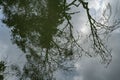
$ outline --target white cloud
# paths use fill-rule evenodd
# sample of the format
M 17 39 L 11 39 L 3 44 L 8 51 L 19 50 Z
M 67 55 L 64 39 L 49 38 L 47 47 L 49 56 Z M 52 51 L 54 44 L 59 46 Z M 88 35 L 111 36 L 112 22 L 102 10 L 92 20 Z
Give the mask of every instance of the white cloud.
M 118 57 L 114 60 L 118 61 L 114 63 L 114 66 L 112 62 L 111 66 L 112 64 L 112 68 L 108 69 L 108 70 L 112 71 L 111 73 L 107 73 L 105 68 L 101 68 L 99 64 L 98 66 L 98 63 L 93 63 L 97 60 L 93 60 L 95 61 L 89 59 L 85 60 L 84 58 L 83 62 L 77 63 L 75 65 L 76 69 L 77 73 L 76 71 L 77 74 L 73 73 L 75 74 L 72 77 L 74 78 L 71 78 L 70 74 L 69 76 L 70 76 L 69 80 L 102 80 L 104 79 L 99 79 L 100 77 L 104 77 L 105 80 L 110 80 L 109 78 L 109 77 L 111 78 L 111 80 L 113 79 L 111 77 L 112 76 L 110 76 L 108 76 L 112 74 L 113 76 L 113 77 L 119 73 L 119 65 L 120 67 L 119 63 L 120 64 L 119 60 L 119 56 L 116 56 Z M 23 52 L 19 52 L 19 51 L 16 47 L 16 46 L 11 47 L 11 46 L 6 45 L 4 41 L 4 43 L 0 41 L 0 57 L 1 59 L 1 55 L 5 53 L 9 54 L 10 56 L 10 52 L 11 53 L 16 55 L 10 58 L 12 58 L 16 57 L 17 58 L 13 59 L 16 60 L 19 58 L 17 57 L 16 56 L 20 53 L 21 53 Z M 106 5 L 109 0 L 89 0 L 90 4 L 89 7 L 95 9 L 97 12 L 98 10 L 100 15 L 101 14 Z M 79 16 L 75 17 L 79 20 L 74 20 L 78 23 L 76 23 L 77 29 L 78 27 L 80 31 L 81 30 L 84 33 L 86 34 L 88 31 L 88 30 L 87 26 L 84 25 L 87 25 L 82 23 L 85 23 L 87 18 L 84 16 L 86 16 L 83 11 L 81 14 L 81 16 Z M 117 47 L 118 53 L 119 51 L 119 41 L 114 42 L 114 40 L 118 38 L 119 38 L 119 34 L 116 38 L 113 38 L 113 41 L 111 41 L 112 46 L 114 45 L 112 44 L 118 45 Z M 66 76 L 61 72 L 60 71 L 58 75 L 56 74 L 59 79 L 60 80 L 64 80 L 66 79 L 62 79 Z M 117 66 L 116 68 L 116 72 L 114 71 L 114 67 Z M 119 54 L 115 54 L 116 52 L 115 53 L 114 51 L 114 55 L 118 55 Z M 115 45 L 114 48 L 116 48 Z M 97 15 L 98 17 L 98 12 Z
M 101 0 L 88 0 L 89 4 L 88 3 L 89 8 L 92 8 L 96 10 L 96 11 L 100 9 L 101 6 L 100 3 Z
M 4 58 L 3 57 L 3 54 L 4 56 L 8 48 L 8 46 L 0 41 L 0 59 Z
M 83 76 L 75 76 L 73 80 L 84 80 Z

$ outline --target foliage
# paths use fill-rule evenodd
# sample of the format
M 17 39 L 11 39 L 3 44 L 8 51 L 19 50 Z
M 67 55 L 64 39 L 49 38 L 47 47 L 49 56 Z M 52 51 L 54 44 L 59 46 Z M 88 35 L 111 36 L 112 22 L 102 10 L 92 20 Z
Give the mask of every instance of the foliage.
M 31 80 L 35 79 L 36 80 L 54 80 L 52 72 L 53 73 L 58 68 L 67 69 L 63 64 L 68 61 L 74 61 L 74 58 L 79 57 L 81 57 L 82 53 L 84 53 L 92 57 L 92 55 L 87 51 L 78 43 L 80 39 L 75 37 L 74 34 L 73 30 L 74 26 L 71 21 L 72 15 L 80 12 L 74 12 L 70 13 L 69 11 L 71 10 L 71 6 L 79 7 L 81 5 L 86 12 L 90 27 L 91 31 L 91 35 L 90 38 L 92 38 L 93 50 L 93 54 L 96 53 L 102 58 L 103 62 L 108 63 L 108 65 L 111 60 L 111 56 L 110 51 L 106 48 L 98 34 L 98 27 L 102 28 L 107 26 L 98 22 L 94 19 L 92 17 L 89 12 L 88 3 L 83 0 L 74 0 L 70 3 L 67 3 L 67 0 L 10 0 L 1 0 L 0 3 L 3 7 L 4 12 L 5 16 L 5 19 L 3 19 L 3 23 L 4 23 L 11 29 L 12 35 L 11 35 L 13 43 L 17 44 L 17 45 L 22 51 L 26 53 L 26 56 L 27 62 L 24 67 L 23 72 L 21 75 L 20 79 L 22 80 L 26 80 L 26 78 L 30 78 Z

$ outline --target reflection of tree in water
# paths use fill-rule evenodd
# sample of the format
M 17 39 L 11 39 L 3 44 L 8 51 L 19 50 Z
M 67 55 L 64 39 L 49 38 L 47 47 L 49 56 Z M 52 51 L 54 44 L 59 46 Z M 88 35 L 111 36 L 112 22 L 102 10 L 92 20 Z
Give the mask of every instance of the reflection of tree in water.
M 67 4 L 66 0 L 37 0 L 39 1 L 33 0 L 17 0 L 7 1 L 1 0 L 0 3 L 2 5 L 4 9 L 4 13 L 6 17 L 3 21 L 11 29 L 12 35 L 12 41 L 18 45 L 21 50 L 28 54 L 26 56 L 27 62 L 23 69 L 24 71 L 22 75 L 21 74 L 21 79 L 26 80 L 27 76 L 28 77 L 32 80 L 51 80 L 53 79 L 53 75 L 52 73 L 58 68 L 68 69 L 63 65 L 62 64 L 66 61 L 71 60 L 75 57 L 77 56 L 81 56 L 82 52 L 86 53 L 90 56 L 92 56 L 77 43 L 78 39 L 75 38 L 73 32 L 73 26 L 70 21 L 71 17 L 71 14 L 75 14 L 77 12 L 73 13 L 68 13 L 68 10 L 69 12 L 71 6 L 76 6 L 83 5 L 83 7 L 86 11 L 90 25 L 93 43 L 95 52 L 96 52 L 102 57 L 103 61 L 107 61 L 107 57 L 109 56 L 108 51 L 104 46 L 101 41 L 99 36 L 97 33 L 97 26 L 103 26 L 102 24 L 98 24 L 91 16 L 89 13 L 88 4 L 89 3 L 82 1 L 84 0 L 74 0 L 69 4 Z M 59 29 L 58 26 L 59 26 L 66 21 L 67 24 Z M 81 4 L 75 4 L 76 1 Z
M 4 61 L 0 61 L 0 80 L 3 80 L 4 78 L 3 74 L 5 70 L 6 66 L 4 65 L 6 65 Z

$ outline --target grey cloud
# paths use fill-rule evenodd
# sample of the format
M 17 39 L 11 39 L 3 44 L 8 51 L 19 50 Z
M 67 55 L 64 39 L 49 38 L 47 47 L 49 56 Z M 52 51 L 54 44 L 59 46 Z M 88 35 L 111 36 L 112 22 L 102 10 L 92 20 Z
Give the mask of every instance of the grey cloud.
M 120 33 L 113 33 L 111 37 L 108 42 L 111 47 L 112 47 L 113 51 L 112 56 L 113 54 L 113 59 L 111 63 L 108 67 L 109 68 L 105 68 L 103 64 L 102 66 L 98 61 L 95 60 L 97 59 L 89 59 L 82 61 L 80 61 L 79 65 L 83 67 L 82 68 L 80 67 L 82 69 L 77 70 L 73 70 L 73 73 L 66 73 L 60 72 L 56 75 L 59 79 L 56 80 L 74 80 L 74 77 L 83 77 L 83 80 L 120 80 L 120 43 L 119 45 L 120 41 Z M 15 57 L 16 55 L 21 53 L 23 53 L 19 51 L 15 45 L 13 46 L 10 42 L 10 35 L 8 35 L 9 33 L 9 29 L 5 28 L 1 28 L 0 26 L 0 41 L 3 43 L 7 44 L 9 48 L 6 53 L 10 54 L 8 55 L 12 55 L 14 54 L 15 56 L 11 56 L 10 58 L 14 58 L 14 60 L 17 60 L 18 57 Z M 119 15 L 120 11 L 120 6 L 118 2 L 120 2 L 119 0 L 110 0 L 113 11 L 112 11 L 114 16 L 114 14 L 118 17 L 120 17 Z M 79 23 L 79 24 L 75 24 L 78 26 L 79 25 L 83 22 L 79 22 L 80 20 L 77 20 L 77 23 Z M 78 15 L 77 17 L 76 15 L 73 21 L 76 21 L 76 19 L 78 19 Z M 82 17 L 86 20 L 85 16 Z M 76 80 L 80 80 L 82 79 L 78 79 Z M 1 26 L 1 22 L 0 24 Z
M 80 67 L 81 69 L 75 71 L 75 73 L 73 73 L 71 77 L 69 74 L 69 79 L 68 78 L 64 80 L 119 80 L 120 80 L 120 43 L 119 45 L 120 41 L 120 32 L 117 32 L 115 31 L 111 33 L 111 36 L 108 41 L 109 47 L 113 48 L 112 49 L 112 61 L 108 67 L 109 68 L 105 68 L 105 65 L 104 64 L 100 64 L 98 60 L 96 59 L 84 59 L 78 63 L 80 64 L 78 65 L 82 66 L 82 68 Z M 119 15 L 120 11 L 120 4 L 119 6 L 120 1 L 118 0 L 108 0 L 108 3 L 109 1 L 112 8 L 112 16 L 117 16 L 114 18 L 112 17 L 111 19 L 117 19 L 115 18 L 119 19 L 120 17 Z M 79 77 L 79 79 L 75 79 L 72 77 Z M 64 75 L 62 72 L 61 74 L 61 78 L 63 74 Z M 80 77 L 83 77 L 83 79 L 80 79 Z M 76 73 L 78 74 L 75 74 Z
M 84 78 L 83 80 L 120 80 L 120 32 L 118 32 L 114 31 L 111 35 L 110 39 L 109 37 L 109 41 L 108 43 L 109 45 L 112 49 L 112 55 L 113 55 L 111 64 L 107 67 L 109 68 L 106 68 L 102 67 L 99 63 L 95 63 L 91 64 L 89 63 L 85 65 L 84 64 L 84 68 L 82 72 L 83 72 L 82 74 Z M 112 15 L 116 17 L 111 19 L 115 19 L 118 20 L 120 18 L 119 13 L 120 15 L 120 4 L 119 6 L 120 1 L 118 0 L 110 0 L 110 2 L 112 9 Z M 119 24 L 118 26 L 120 26 Z
M 120 45 L 119 43 L 120 39 L 120 35 L 119 37 L 120 33 L 113 33 L 113 34 L 110 39 L 109 42 L 110 43 L 112 48 L 113 48 L 113 54 L 112 52 L 113 58 L 111 64 L 107 67 L 109 68 L 105 68 L 104 65 L 100 65 L 102 64 L 95 62 L 97 61 L 90 59 L 92 60 L 86 61 L 87 63 L 83 66 L 84 68 L 82 70 L 82 74 L 84 78 L 83 80 L 119 80 L 120 78 L 119 74 L 120 76 L 120 57 L 119 59 L 120 55 Z

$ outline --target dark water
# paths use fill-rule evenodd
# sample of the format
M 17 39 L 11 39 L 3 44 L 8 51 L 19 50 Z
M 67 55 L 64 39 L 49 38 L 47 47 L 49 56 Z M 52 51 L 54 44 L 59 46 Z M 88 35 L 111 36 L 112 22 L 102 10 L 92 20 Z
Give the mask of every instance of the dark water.
M 1 21 L 0 24 L 0 56 L 1 60 L 0 65 L 0 80 L 57 80 L 120 80 L 118 75 L 120 72 L 118 68 L 119 66 L 119 58 L 118 58 L 120 50 L 118 44 L 120 39 L 119 34 L 119 27 L 109 27 L 110 31 L 105 29 L 105 32 L 110 32 L 111 37 L 109 39 L 106 43 L 106 40 L 101 38 L 106 34 L 99 35 L 98 26 L 103 27 L 103 25 L 96 23 L 98 19 L 92 20 L 97 16 L 99 17 L 99 15 L 94 15 L 97 10 L 98 12 L 100 7 L 94 9 L 93 6 L 90 7 L 91 11 L 88 11 L 89 7 L 88 7 L 86 2 L 77 0 L 70 1 L 62 0 L 24 0 L 6 1 L 2 0 L 0 3 L 1 7 L 0 16 Z M 106 8 L 110 12 L 112 4 Z M 112 64 L 107 68 L 103 68 L 110 63 Z M 111 29 L 114 30 L 114 28 L 118 28 L 115 31 L 111 32 Z M 112 48 L 112 52 L 110 52 L 109 47 Z M 82 26 L 88 26 L 85 28 Z M 104 18 L 109 18 L 108 16 Z M 120 25 L 118 23 L 116 26 Z M 105 2 L 101 0 L 103 3 Z M 109 13 L 106 14 L 109 15 Z M 114 53 L 114 55 L 111 54 Z M 103 65 L 100 64 L 103 63 Z

